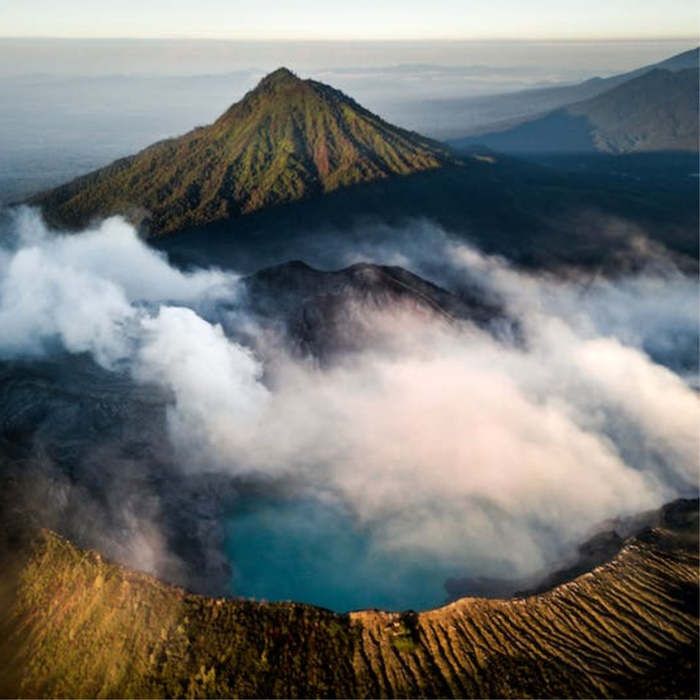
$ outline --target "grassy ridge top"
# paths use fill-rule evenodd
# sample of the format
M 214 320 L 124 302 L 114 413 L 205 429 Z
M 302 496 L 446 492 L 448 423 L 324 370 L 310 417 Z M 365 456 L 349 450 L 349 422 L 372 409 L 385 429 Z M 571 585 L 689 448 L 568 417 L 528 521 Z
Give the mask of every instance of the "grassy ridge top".
M 14 697 L 356 697 L 698 697 L 698 570 L 697 501 L 683 501 L 665 508 L 657 526 L 628 541 L 614 560 L 547 593 L 513 600 L 466 598 L 434 611 L 401 614 L 366 611 L 342 615 L 309 606 L 289 603 L 270 604 L 200 597 L 108 562 L 95 553 L 81 551 L 59 536 L 44 530 L 18 564 L 14 577 L 5 576 L 0 634 L 0 695 Z
M 155 235 L 190 226 L 198 226 L 359 183 L 435 168 L 454 160 L 440 144 L 391 125 L 330 86 L 310 80 L 302 80 L 283 67 L 268 76 L 209 126 L 197 128 L 181 137 L 158 142 L 131 157 L 127 157 L 58 188 L 34 197 L 30 203 L 39 204 L 51 223 L 72 227 L 84 227 L 90 220 L 123 213 Z

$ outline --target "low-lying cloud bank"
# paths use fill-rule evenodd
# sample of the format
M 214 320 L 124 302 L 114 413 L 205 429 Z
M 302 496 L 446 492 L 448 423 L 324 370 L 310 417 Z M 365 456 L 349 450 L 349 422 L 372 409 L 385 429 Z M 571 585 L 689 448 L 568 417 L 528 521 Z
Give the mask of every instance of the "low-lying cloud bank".
M 183 274 L 142 243 L 128 224 L 113 218 L 77 237 L 50 233 L 35 213 L 25 209 L 12 217 L 0 253 L 0 358 L 39 356 L 54 352 L 89 353 L 101 366 L 171 392 L 167 430 L 184 469 L 292 482 L 306 495 L 342 502 L 372 534 L 374 546 L 454 562 L 456 572 L 467 568 L 482 575 L 524 574 L 544 566 L 600 520 L 657 506 L 677 495 L 697 489 L 699 404 L 692 387 L 697 385 L 697 283 L 665 265 L 653 272 L 617 280 L 567 280 L 533 276 L 434 231 L 430 260 L 422 259 L 420 246 L 407 252 L 381 250 L 381 260 L 400 263 L 419 272 L 441 260 L 445 285 L 476 289 L 499 300 L 522 329 L 522 340 L 486 331 L 468 323 L 425 318 L 404 309 L 352 307 L 376 333 L 374 341 L 326 366 L 286 351 L 284 339 L 260 335 L 254 351 L 233 339 L 239 329 L 256 330 L 235 275 L 210 269 Z

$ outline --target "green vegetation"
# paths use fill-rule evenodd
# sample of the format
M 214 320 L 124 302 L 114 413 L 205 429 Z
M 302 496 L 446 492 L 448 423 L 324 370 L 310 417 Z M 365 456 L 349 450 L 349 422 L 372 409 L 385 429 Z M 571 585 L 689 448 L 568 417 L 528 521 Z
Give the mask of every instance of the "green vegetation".
M 98 553 L 83 552 L 52 532 L 39 532 L 29 548 L 4 557 L 4 575 L 0 589 L 0 695 L 12 697 L 574 697 L 698 697 L 698 501 L 680 501 L 662 511 L 657 527 L 627 541 L 615 560 L 549 592 L 517 600 L 463 599 L 438 610 L 405 614 L 365 611 L 342 615 L 295 603 L 269 604 L 196 596 L 152 578 L 105 561 Z
M 37 195 L 30 201 L 41 206 L 48 220 L 60 226 L 83 227 L 94 219 L 121 213 L 150 233 L 158 235 L 190 226 L 202 225 L 363 182 L 435 168 L 454 160 L 440 144 L 390 125 L 337 90 L 312 80 L 301 80 L 284 68 L 265 77 L 259 85 L 209 126 L 195 129 L 181 137 L 163 141 L 49 192 Z
M 5 611 L 1 656 L 16 673 L 1 672 L 3 695 L 81 697 L 195 697 L 352 695 L 353 632 L 348 617 L 300 604 L 262 604 L 189 595 L 181 589 L 163 584 L 151 577 L 105 562 L 98 553 L 82 552 L 57 535 L 45 531 L 38 537 L 20 574 L 11 609 Z
M 415 651 L 418 647 L 418 618 L 416 614 L 412 612 L 408 612 L 401 615 L 400 619 L 393 621 L 389 628 L 392 635 L 391 642 L 396 649 L 401 652 L 406 653 Z

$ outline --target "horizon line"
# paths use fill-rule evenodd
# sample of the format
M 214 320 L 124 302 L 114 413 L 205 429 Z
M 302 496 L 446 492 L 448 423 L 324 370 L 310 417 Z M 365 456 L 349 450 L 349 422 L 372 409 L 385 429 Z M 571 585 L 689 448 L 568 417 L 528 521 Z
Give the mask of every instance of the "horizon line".
M 508 36 L 478 37 L 422 37 L 380 38 L 340 37 L 331 39 L 310 37 L 246 37 L 190 36 L 176 34 L 159 36 L 142 36 L 106 35 L 102 36 L 60 35 L 0 35 L 0 41 L 11 40 L 94 41 L 180 41 L 242 43 L 310 43 L 325 44 L 348 43 L 471 43 L 500 43 L 578 43 L 663 42 L 674 42 L 685 41 L 692 42 L 700 46 L 700 35 L 674 36 L 653 36 L 649 35 L 629 36 L 585 36 L 575 37 L 551 36 L 533 37 L 529 36 L 517 37 Z

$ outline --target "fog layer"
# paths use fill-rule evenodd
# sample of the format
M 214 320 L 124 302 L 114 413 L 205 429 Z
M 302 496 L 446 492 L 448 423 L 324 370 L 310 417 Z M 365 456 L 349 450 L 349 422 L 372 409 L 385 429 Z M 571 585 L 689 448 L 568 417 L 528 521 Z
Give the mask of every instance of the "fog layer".
M 601 520 L 646 509 L 697 489 L 698 424 L 700 411 L 693 388 L 696 367 L 687 356 L 697 334 L 697 284 L 664 263 L 647 272 L 615 281 L 550 278 L 517 272 L 506 261 L 488 257 L 438 231 L 442 245 L 422 256 L 420 246 L 401 253 L 401 262 L 416 271 L 442 268 L 443 279 L 432 279 L 458 291 L 471 288 L 500 301 L 512 322 L 486 330 L 464 321 L 420 314 L 404 304 L 380 309 L 349 298 L 346 311 L 367 330 L 364 346 L 323 363 L 293 351 L 284 334 L 265 328 L 249 312 L 237 276 L 217 270 L 178 271 L 145 245 L 126 222 L 113 218 L 80 235 L 58 235 L 48 230 L 35 213 L 25 209 L 11 217 L 5 228 L 0 263 L 0 358 L 39 357 L 58 352 L 88 353 L 101 367 L 168 394 L 167 433 L 179 469 L 189 473 L 215 474 L 271 484 L 282 483 L 297 496 L 337 504 L 371 534 L 372 547 L 484 575 L 520 575 L 548 565 Z M 377 256 L 399 258 L 399 252 L 375 251 Z

